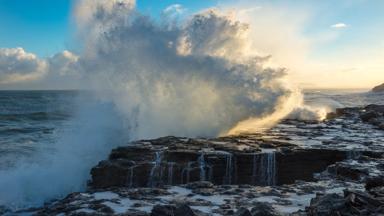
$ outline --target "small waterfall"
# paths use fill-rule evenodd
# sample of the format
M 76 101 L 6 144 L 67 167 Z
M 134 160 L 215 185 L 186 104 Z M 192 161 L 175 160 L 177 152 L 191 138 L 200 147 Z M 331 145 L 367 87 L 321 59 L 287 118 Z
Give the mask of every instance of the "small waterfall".
M 133 187 L 133 182 L 134 170 L 134 166 L 133 166 L 129 168 L 129 174 L 128 187 L 131 188 Z
M 168 176 L 167 181 L 168 185 L 172 185 L 173 183 L 173 168 L 175 163 L 174 162 L 170 162 L 169 164 L 168 162 Z
M 194 162 L 188 162 L 186 172 L 187 172 L 186 177 L 186 183 L 189 183 L 190 181 L 190 173 L 192 165 Z
M 275 152 L 272 152 L 267 154 L 267 181 L 268 185 L 275 185 L 276 183 L 276 156 Z
M 204 157 L 204 153 L 201 153 L 201 154 L 198 159 L 198 162 L 200 170 L 200 181 L 205 181 L 206 179 L 206 173 L 205 169 L 206 165 Z
M 213 166 L 208 166 L 208 181 L 211 181 L 212 183 L 213 179 Z
M 260 170 L 261 170 L 261 180 L 262 184 L 271 186 L 276 184 L 276 161 L 275 152 L 270 152 L 262 154 Z
M 226 157 L 226 170 L 224 178 L 224 184 L 231 184 L 232 182 L 233 165 L 232 161 L 233 159 L 233 155 L 229 153 L 228 153 Z
M 257 164 L 258 154 L 253 154 L 253 158 L 252 173 L 252 182 L 253 184 L 257 184 Z
M 351 150 L 351 151 L 346 152 L 347 156 L 347 159 L 351 160 L 358 159 L 359 159 L 360 155 L 361 157 L 361 152 L 355 150 Z
M 186 175 L 186 180 L 185 184 L 186 183 L 189 183 L 190 179 L 190 173 L 192 166 L 193 162 L 194 163 L 196 162 L 191 161 L 187 163 L 187 167 L 186 167 L 182 170 L 181 177 L 181 183 L 184 183 L 184 175 L 185 177 Z
M 155 155 L 156 155 L 155 160 L 153 163 L 154 164 L 151 170 L 148 182 L 148 186 L 150 187 L 154 187 L 158 181 L 161 181 L 162 173 L 161 169 L 162 153 L 160 152 L 156 152 Z

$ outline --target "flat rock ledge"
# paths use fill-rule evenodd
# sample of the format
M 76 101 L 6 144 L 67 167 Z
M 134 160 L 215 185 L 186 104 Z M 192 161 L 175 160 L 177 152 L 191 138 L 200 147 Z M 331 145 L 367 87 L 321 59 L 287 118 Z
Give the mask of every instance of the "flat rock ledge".
M 136 141 L 126 146 L 114 149 L 107 160 L 101 162 L 91 170 L 92 179 L 89 184 L 91 188 L 128 187 L 157 187 L 167 185 L 178 185 L 198 181 L 209 181 L 217 185 L 244 184 L 266 186 L 290 184 L 297 180 L 313 180 L 313 174 L 323 171 L 330 165 L 343 160 L 350 156 L 349 152 L 329 149 L 309 149 L 299 148 L 283 142 L 267 143 L 254 137 L 229 137 L 213 139 L 195 139 L 172 137 L 167 137 L 151 140 Z

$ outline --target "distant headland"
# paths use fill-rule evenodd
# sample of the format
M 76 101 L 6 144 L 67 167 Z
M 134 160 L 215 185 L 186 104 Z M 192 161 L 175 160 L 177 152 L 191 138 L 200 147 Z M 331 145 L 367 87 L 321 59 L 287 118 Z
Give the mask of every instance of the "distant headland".
M 377 86 L 372 89 L 372 92 L 384 92 L 384 83 L 382 84 Z

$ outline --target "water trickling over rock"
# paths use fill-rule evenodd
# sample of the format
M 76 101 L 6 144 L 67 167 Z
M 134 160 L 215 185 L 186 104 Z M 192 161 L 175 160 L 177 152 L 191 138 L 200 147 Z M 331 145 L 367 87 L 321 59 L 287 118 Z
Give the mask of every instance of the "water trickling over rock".
M 201 153 L 200 158 L 199 156 L 198 161 L 200 169 L 200 181 L 205 181 L 206 179 L 206 165 L 204 157 L 204 153 Z
M 155 152 L 155 161 L 153 162 L 153 166 L 150 172 L 150 174 L 148 182 L 148 186 L 153 187 L 155 186 L 161 181 L 162 177 L 162 169 L 161 165 L 162 159 L 162 152 Z

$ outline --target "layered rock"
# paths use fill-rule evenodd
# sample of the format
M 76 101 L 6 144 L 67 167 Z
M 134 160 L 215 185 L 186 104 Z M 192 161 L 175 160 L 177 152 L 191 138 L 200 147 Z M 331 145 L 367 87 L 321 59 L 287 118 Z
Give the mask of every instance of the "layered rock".
M 93 188 L 124 187 L 153 187 L 165 185 L 177 185 L 197 181 L 209 181 L 215 184 L 239 184 L 262 185 L 274 185 L 289 184 L 297 180 L 313 180 L 313 174 L 322 171 L 329 165 L 348 157 L 348 153 L 343 151 L 322 149 L 307 149 L 297 148 L 282 142 L 269 144 L 270 149 L 263 149 L 259 147 L 267 145 L 261 140 L 253 139 L 239 145 L 218 139 L 211 140 L 178 138 L 174 137 L 166 137 L 158 139 L 133 142 L 124 147 L 120 147 L 112 151 L 108 160 L 101 162 L 91 170 L 92 178 L 90 185 Z M 242 140 L 233 136 L 231 140 Z
M 100 163 L 91 170 L 92 177 L 87 190 L 81 193 L 72 193 L 63 199 L 52 202 L 41 208 L 24 210 L 15 213 L 38 215 L 120 215 L 146 216 L 153 215 L 229 215 L 247 216 L 264 215 L 290 215 L 294 216 L 315 215 L 383 215 L 384 179 L 384 134 L 377 123 L 383 115 L 384 106 L 371 105 L 363 108 L 349 108 L 339 109 L 324 122 L 302 122 L 295 120 L 286 120 L 266 132 L 236 136 L 211 139 L 196 139 L 172 137 L 165 137 L 157 139 L 137 141 L 115 149 L 111 153 L 108 159 Z M 14 213 L 6 209 L 2 209 L 0 213 Z

